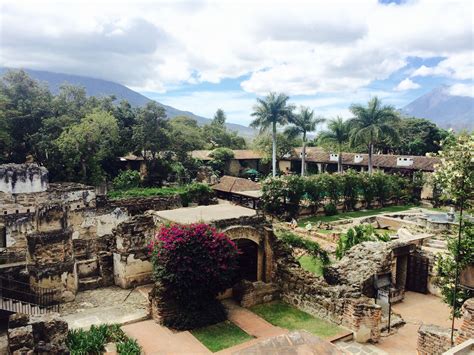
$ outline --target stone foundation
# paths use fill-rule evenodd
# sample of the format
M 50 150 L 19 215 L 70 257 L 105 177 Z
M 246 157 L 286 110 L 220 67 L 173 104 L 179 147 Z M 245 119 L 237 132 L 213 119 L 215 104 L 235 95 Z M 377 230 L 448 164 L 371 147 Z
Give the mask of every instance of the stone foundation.
M 455 340 L 455 344 L 460 344 L 470 339 L 474 339 L 474 298 L 469 298 L 471 299 L 466 300 L 462 308 L 463 320 L 457 336 Z

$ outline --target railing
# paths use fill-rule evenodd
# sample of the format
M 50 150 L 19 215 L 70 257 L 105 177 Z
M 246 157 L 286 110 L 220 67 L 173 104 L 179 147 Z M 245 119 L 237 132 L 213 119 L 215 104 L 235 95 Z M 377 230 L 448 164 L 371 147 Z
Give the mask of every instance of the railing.
M 8 304 L 10 311 L 24 313 L 33 313 L 27 311 L 36 306 L 37 313 L 58 312 L 59 310 L 59 302 L 55 299 L 56 292 L 54 289 L 44 288 L 4 277 L 0 277 L 0 296 L 1 304 L 5 305 Z

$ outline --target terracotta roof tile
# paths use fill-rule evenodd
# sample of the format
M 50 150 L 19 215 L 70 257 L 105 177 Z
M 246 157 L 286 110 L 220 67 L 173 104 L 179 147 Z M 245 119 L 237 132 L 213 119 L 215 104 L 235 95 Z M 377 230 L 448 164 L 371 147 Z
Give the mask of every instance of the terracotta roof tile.
M 261 185 L 253 181 L 247 179 L 230 176 L 224 175 L 226 176 L 221 177 L 219 183 L 215 184 L 211 188 L 218 191 L 229 192 L 254 191 L 261 189 Z

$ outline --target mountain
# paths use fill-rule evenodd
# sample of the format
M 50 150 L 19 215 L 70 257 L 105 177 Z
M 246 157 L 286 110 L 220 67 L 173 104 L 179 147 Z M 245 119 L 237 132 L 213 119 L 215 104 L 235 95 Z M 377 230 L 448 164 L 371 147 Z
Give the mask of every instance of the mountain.
M 474 130 L 474 98 L 465 96 L 454 96 L 449 93 L 449 86 L 441 86 L 416 99 L 404 107 L 401 111 L 406 115 L 429 119 L 442 128 L 452 128 L 457 131 L 464 129 Z
M 88 96 L 103 96 L 114 95 L 118 101 L 125 99 L 133 106 L 144 106 L 147 102 L 154 101 L 147 97 L 120 84 L 115 82 L 99 79 L 83 76 L 74 75 L 44 71 L 33 70 L 29 69 L 24 69 L 31 77 L 47 84 L 52 93 L 57 94 L 61 85 L 65 83 L 85 87 Z M 180 110 L 170 106 L 159 103 L 158 104 L 164 107 L 168 118 L 172 118 L 178 116 L 186 116 L 195 119 L 201 125 L 210 123 L 211 119 L 193 114 L 192 112 Z M 246 138 L 250 138 L 256 135 L 256 131 L 249 127 L 232 123 L 225 123 L 230 130 L 236 131 L 242 136 Z M 9 69 L 7 68 L 0 68 L 0 76 Z

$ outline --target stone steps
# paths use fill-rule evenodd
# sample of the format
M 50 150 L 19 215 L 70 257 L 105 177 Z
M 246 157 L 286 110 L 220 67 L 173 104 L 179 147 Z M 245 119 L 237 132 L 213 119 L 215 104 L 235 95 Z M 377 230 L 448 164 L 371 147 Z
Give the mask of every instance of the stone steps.
M 430 238 L 424 242 L 424 246 L 431 248 L 439 249 L 442 250 L 446 250 L 447 248 L 447 242 L 446 240 Z
M 87 277 L 79 279 L 78 283 L 78 287 L 79 291 L 81 291 L 90 290 L 98 288 L 102 286 L 102 277 L 100 276 L 94 276 L 90 277 Z

